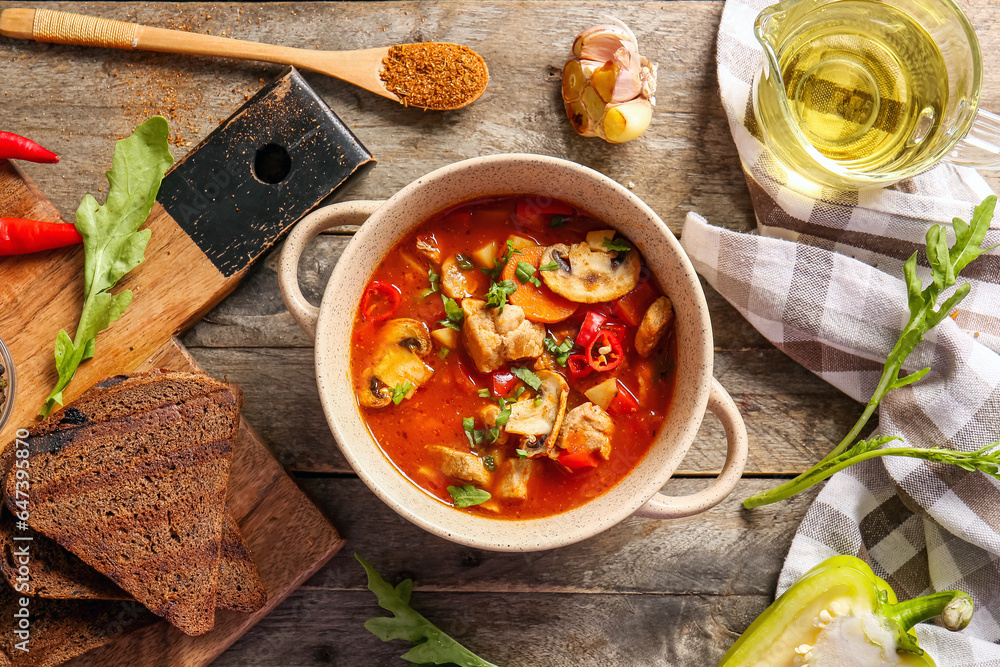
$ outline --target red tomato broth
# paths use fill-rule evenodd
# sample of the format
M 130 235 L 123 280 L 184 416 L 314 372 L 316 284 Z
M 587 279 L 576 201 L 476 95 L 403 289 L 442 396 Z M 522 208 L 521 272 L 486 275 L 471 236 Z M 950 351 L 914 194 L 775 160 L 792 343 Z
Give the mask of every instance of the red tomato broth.
M 493 483 L 485 488 L 494 495 L 488 503 L 458 510 L 490 518 L 524 520 L 560 514 L 596 498 L 617 485 L 647 454 L 669 409 L 675 389 L 676 346 L 671 326 L 648 359 L 640 358 L 632 345 L 636 327 L 628 327 L 621 341 L 626 359 L 614 370 L 593 373 L 574 384 L 566 367 L 553 367 L 570 385 L 566 413 L 588 400 L 582 392 L 607 379 L 618 378 L 641 403 L 637 413 L 611 416 L 614 423 L 610 458 L 593 467 L 569 472 L 548 457 L 535 458 L 526 500 L 505 499 L 492 491 L 499 485 L 502 460 L 498 458 Z M 477 428 L 484 428 L 479 415 L 483 407 L 496 404 L 495 398 L 480 398 L 478 389 L 493 389 L 492 375 L 480 373 L 461 343 L 442 360 L 438 343 L 423 362 L 435 369 L 432 378 L 407 399 L 384 408 L 358 408 L 373 438 L 398 471 L 430 495 L 452 505 L 447 486 L 465 486 L 468 482 L 447 478 L 440 470 L 440 454 L 429 447 L 437 444 L 480 455 L 499 451 L 514 459 L 518 436 L 510 435 L 507 445 L 484 443 L 477 450 L 470 447 L 461 419 L 474 416 Z M 498 255 L 502 253 L 509 235 L 525 236 L 540 245 L 581 243 L 588 232 L 613 226 L 578 211 L 562 226 L 549 229 L 517 225 L 516 207 L 520 196 L 467 201 L 431 217 L 394 246 L 369 279 L 394 285 L 402 295 L 394 317 L 423 320 L 432 331 L 446 316 L 440 293 L 423 296 L 429 287 L 428 270 L 440 274 L 440 265 L 435 265 L 415 250 L 416 238 L 434 236 L 443 260 L 458 253 L 467 256 L 492 241 L 498 241 Z M 376 332 L 382 323 L 364 322 L 359 313 L 352 329 L 351 371 L 355 380 L 378 354 Z M 544 325 L 560 342 L 567 334 L 575 337 L 587 309 L 596 309 L 613 317 L 613 304 L 582 304 L 576 314 L 558 323 Z M 501 371 L 513 365 L 534 369 L 534 358 L 506 364 Z M 653 283 L 657 295 L 664 293 Z

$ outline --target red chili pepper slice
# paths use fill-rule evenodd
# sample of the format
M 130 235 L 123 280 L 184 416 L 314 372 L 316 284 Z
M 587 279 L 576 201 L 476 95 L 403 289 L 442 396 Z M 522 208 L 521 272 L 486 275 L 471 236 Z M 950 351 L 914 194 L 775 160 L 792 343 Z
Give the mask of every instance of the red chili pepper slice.
M 582 354 L 572 354 L 567 359 L 567 367 L 569 371 L 571 381 L 575 382 L 589 376 L 593 371 L 586 356 Z
M 639 408 L 638 400 L 622 382 L 618 379 L 617 383 L 618 391 L 608 408 L 608 413 L 614 415 L 623 415 L 637 412 Z
M 579 332 L 576 338 L 576 343 L 585 348 L 594 340 L 600 328 L 607 319 L 607 316 L 594 310 L 587 311 Z
M 45 222 L 12 218 L 0 218 L 0 255 L 17 255 L 42 251 L 82 243 L 83 239 L 73 224 Z
M 518 380 L 509 370 L 500 369 L 492 373 L 491 377 L 493 394 L 497 396 L 507 397 L 517 384 Z
M 401 298 L 401 293 L 396 287 L 388 283 L 376 280 L 371 283 L 366 290 L 361 301 L 360 308 L 363 318 L 372 322 L 380 322 L 389 318 L 397 311 Z
M 39 163 L 46 163 L 50 164 L 59 162 L 58 156 L 30 139 L 8 132 L 0 132 L 0 159 L 16 159 Z
M 619 366 L 624 358 L 623 348 L 617 336 L 610 332 L 602 330 L 586 348 L 588 362 L 593 369 L 599 372 L 609 371 Z

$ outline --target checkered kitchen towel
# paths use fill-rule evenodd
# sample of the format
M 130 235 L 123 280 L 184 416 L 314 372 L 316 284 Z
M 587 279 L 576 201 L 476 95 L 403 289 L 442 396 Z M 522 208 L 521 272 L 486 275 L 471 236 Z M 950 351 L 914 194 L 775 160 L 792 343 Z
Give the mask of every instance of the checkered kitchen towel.
M 902 262 L 917 249 L 923 261 L 924 236 L 931 222 L 949 226 L 955 216 L 969 221 L 973 207 L 992 192 L 975 170 L 944 165 L 886 190 L 863 192 L 805 191 L 794 184 L 761 143 L 750 100 L 752 79 L 764 56 L 752 33 L 753 20 L 768 0 L 727 0 L 716 47 L 721 94 L 747 177 L 758 224 L 758 234 L 741 234 L 713 226 L 696 214 L 689 214 L 681 239 L 697 270 L 779 349 L 859 401 L 867 401 L 877 384 L 883 362 L 908 318 Z M 866 560 L 905 599 L 938 590 L 963 589 L 974 596 L 978 608 L 971 626 L 960 634 L 923 623 L 917 633 L 941 667 L 1000 665 L 1000 581 L 1000 483 L 981 473 L 899 457 L 884 457 L 849 468 L 831 478 L 809 510 L 796 535 L 779 582 L 780 593 L 813 565 L 834 554 L 853 554 Z M 934 446 L 973 450 L 1000 439 L 1000 252 L 978 258 L 962 275 L 973 287 L 954 318 L 947 318 L 912 354 L 905 371 L 931 366 L 932 372 L 919 383 L 891 392 L 881 405 L 879 431 L 902 437 L 909 446 Z M 987 237 L 988 245 L 1000 243 L 1000 214 Z M 926 283 L 930 271 L 923 265 L 920 276 Z

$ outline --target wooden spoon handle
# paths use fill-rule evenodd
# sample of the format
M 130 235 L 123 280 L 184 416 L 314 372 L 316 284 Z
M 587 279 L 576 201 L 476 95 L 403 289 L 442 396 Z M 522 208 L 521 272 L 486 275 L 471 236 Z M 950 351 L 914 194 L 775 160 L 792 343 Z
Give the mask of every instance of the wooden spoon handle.
M 0 35 L 42 42 L 196 55 L 249 59 L 308 67 L 302 57 L 302 50 L 239 40 L 144 26 L 138 24 L 44 9 L 6 9 L 0 15 Z

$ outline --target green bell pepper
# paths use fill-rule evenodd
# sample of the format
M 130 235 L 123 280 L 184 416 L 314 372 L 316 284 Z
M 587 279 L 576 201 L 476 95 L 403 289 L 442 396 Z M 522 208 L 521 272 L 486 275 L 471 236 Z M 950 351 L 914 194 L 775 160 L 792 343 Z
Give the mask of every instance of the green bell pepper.
M 852 556 L 836 556 L 811 569 L 755 620 L 724 656 L 718 667 L 846 667 L 859 666 L 934 667 L 934 661 L 919 647 L 913 625 L 940 615 L 944 626 L 951 630 L 963 630 L 972 618 L 973 602 L 968 594 L 958 591 L 946 591 L 900 603 L 888 584 L 877 576 L 865 562 Z

